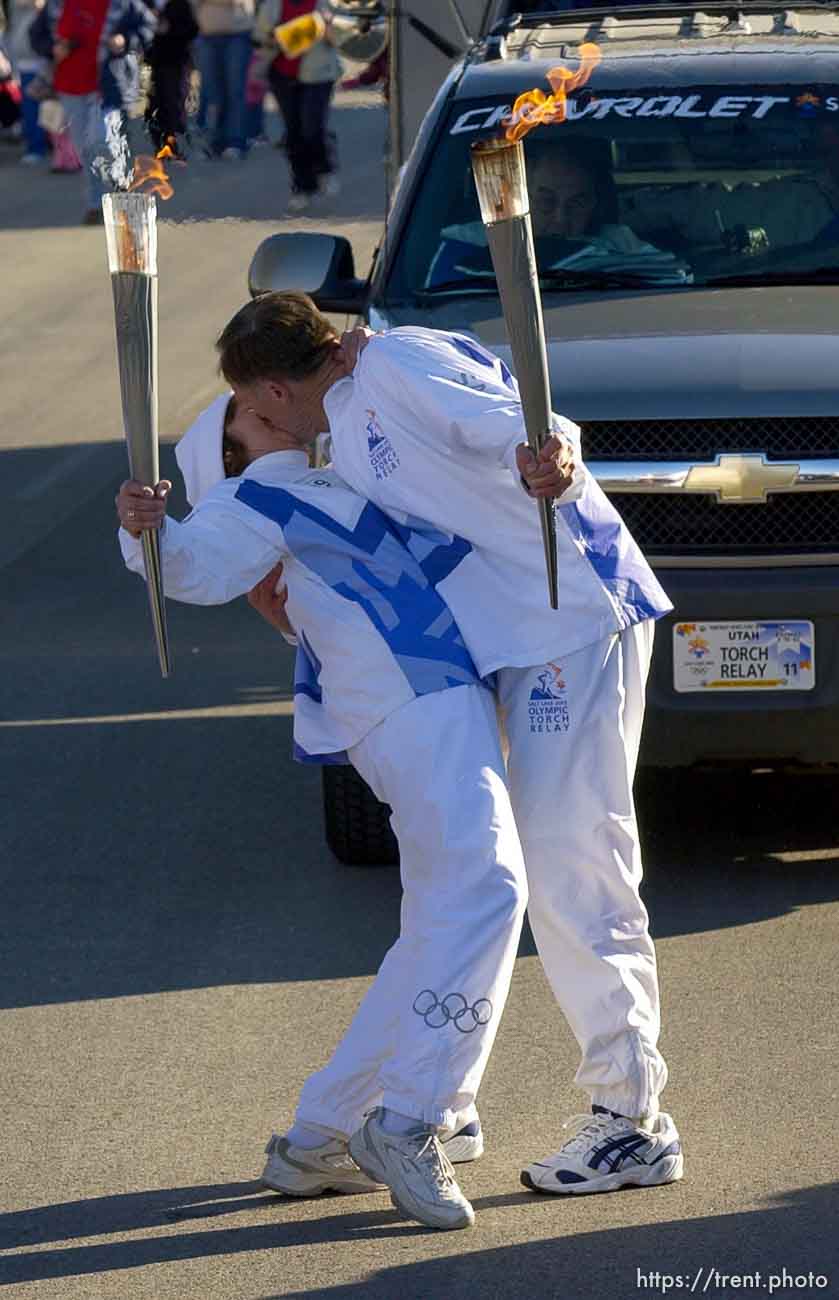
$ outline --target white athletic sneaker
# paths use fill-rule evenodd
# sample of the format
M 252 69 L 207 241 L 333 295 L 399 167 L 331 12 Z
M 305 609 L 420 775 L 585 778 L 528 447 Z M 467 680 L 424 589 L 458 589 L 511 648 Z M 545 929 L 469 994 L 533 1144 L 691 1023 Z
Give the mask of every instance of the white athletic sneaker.
M 372 1183 L 359 1169 L 348 1153 L 346 1142 L 333 1138 L 314 1150 L 296 1147 L 285 1138 L 273 1133 L 265 1149 L 268 1158 L 260 1180 L 264 1186 L 290 1195 L 313 1196 L 329 1189 L 346 1192 L 383 1190 L 384 1184 Z M 480 1120 L 475 1120 L 441 1143 L 451 1163 L 469 1163 L 483 1156 L 484 1144 Z M 335 1176 L 341 1174 L 339 1186 Z
M 564 1143 L 556 1154 L 529 1165 L 521 1174 L 521 1184 L 535 1191 L 559 1194 L 582 1194 L 613 1190 L 626 1185 L 651 1186 L 679 1180 L 683 1175 L 683 1159 L 679 1135 L 671 1116 L 662 1111 L 648 1127 L 639 1127 L 632 1120 L 607 1113 L 574 1115 L 563 1127 L 577 1126 L 575 1134 Z
M 484 1144 L 480 1121 L 476 1120 L 465 1126 L 450 1137 L 441 1141 L 442 1150 L 452 1164 L 472 1162 L 480 1158 L 484 1151 Z
M 260 1180 L 263 1186 L 288 1195 L 304 1197 L 319 1195 L 324 1192 L 361 1193 L 383 1190 L 383 1186 L 371 1180 L 358 1167 L 348 1153 L 346 1142 L 339 1139 L 327 1139 L 321 1146 L 311 1149 L 294 1146 L 284 1137 L 273 1133 L 265 1149 L 268 1158 Z
M 394 1206 L 405 1215 L 429 1226 L 449 1230 L 472 1226 L 475 1218 L 473 1208 L 458 1186 L 452 1166 L 435 1134 L 424 1127 L 405 1135 L 392 1135 L 385 1132 L 380 1122 L 381 1109 L 375 1109 L 361 1128 L 350 1138 L 349 1151 L 356 1163 L 369 1177 L 388 1184 Z

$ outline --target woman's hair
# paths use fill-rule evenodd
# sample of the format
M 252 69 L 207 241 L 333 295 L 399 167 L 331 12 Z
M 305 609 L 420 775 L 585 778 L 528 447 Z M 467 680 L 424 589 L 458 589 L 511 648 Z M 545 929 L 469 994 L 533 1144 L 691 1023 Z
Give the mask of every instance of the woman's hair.
M 236 414 L 236 397 L 231 396 L 226 409 L 223 424 L 222 447 L 222 459 L 226 478 L 239 477 L 250 462 L 246 450 L 242 445 L 229 431 Z
M 230 384 L 245 386 L 260 380 L 300 380 L 316 372 L 328 358 L 336 340 L 336 334 L 330 322 L 305 293 L 288 291 L 261 294 L 239 310 L 222 332 L 216 343 L 221 371 Z

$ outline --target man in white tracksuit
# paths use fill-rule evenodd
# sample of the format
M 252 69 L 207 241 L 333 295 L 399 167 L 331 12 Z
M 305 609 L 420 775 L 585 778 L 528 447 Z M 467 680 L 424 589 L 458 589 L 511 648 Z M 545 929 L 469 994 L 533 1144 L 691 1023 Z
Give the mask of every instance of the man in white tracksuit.
M 577 1193 L 673 1181 L 682 1175 L 681 1146 L 675 1124 L 658 1104 L 668 1074 L 657 1044 L 661 1018 L 655 954 L 640 893 L 641 863 L 632 790 L 655 620 L 672 607 L 618 514 L 581 464 L 556 510 L 560 611 L 549 608 L 538 512 L 521 479 L 524 425 L 517 387 L 504 364 L 469 337 L 409 327 L 371 338 L 350 376 L 316 375 L 295 379 L 297 340 L 303 294 L 264 294 L 238 311 L 218 341 L 222 369 L 240 401 L 264 419 L 300 429 L 319 422 L 330 434 L 334 465 L 345 479 L 407 529 L 421 515 L 464 548 L 459 564 L 432 577 L 452 610 L 481 675 L 494 674 L 509 743 L 508 779 L 527 867 L 530 921 L 548 978 L 582 1050 L 576 1081 L 589 1095 L 593 1110 L 556 1154 L 527 1166 L 521 1179 L 535 1190 Z M 557 416 L 557 429 L 579 449 L 579 430 Z
M 377 1162 L 373 1179 L 360 1172 L 348 1155 L 339 1109 L 301 1105 L 293 1131 L 275 1142 L 268 1168 L 271 1185 L 290 1194 L 313 1195 L 327 1189 L 366 1191 L 386 1182 L 399 1209 L 433 1227 L 459 1228 L 475 1220 L 437 1137 L 475 1114 L 475 1097 L 507 994 L 527 898 L 523 859 L 507 791 L 493 697 L 480 680 L 449 611 L 424 569 L 439 573 L 459 561 L 462 547 L 430 529 L 396 527 L 383 512 L 348 488 L 333 469 L 312 470 L 305 450 L 243 411 L 230 422 L 224 458 L 236 453 L 246 465 L 241 473 L 226 479 L 221 430 L 229 401 L 225 395 L 178 447 L 193 511 L 182 524 L 165 517 L 166 483 L 152 488 L 128 481 L 117 498 L 121 546 L 128 568 L 142 573 L 141 532 L 159 526 L 166 595 L 196 604 L 222 604 L 250 590 L 279 561 L 283 561 L 290 615 L 298 634 L 294 723 L 295 755 L 303 760 L 351 762 L 393 808 L 401 856 L 404 894 L 400 937 L 388 953 L 355 1021 L 353 1033 L 361 1058 L 345 1068 L 346 1048 L 332 1074 L 361 1075 L 367 1087 L 373 1065 L 380 1108 L 375 1117 Z

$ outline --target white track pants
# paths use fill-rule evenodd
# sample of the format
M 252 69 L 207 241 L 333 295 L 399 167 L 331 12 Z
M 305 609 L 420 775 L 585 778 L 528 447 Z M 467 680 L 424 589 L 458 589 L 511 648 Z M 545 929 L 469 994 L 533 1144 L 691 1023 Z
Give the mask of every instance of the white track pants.
M 668 1073 L 657 1047 L 660 1019 L 656 961 L 645 908 L 638 894 L 642 871 L 632 788 L 643 719 L 645 689 L 655 626 L 650 620 L 552 664 L 528 669 L 501 669 L 498 674 L 499 701 L 510 747 L 508 761 L 509 787 L 527 867 L 530 922 L 547 977 L 580 1046 L 583 1058 L 575 1080 L 596 1104 L 629 1116 L 654 1115 Z
M 383 721 L 349 755 L 355 767 L 381 800 L 390 805 L 400 847 L 403 894 L 400 937 L 388 953 L 348 1030 L 328 1064 L 304 1083 L 295 1119 L 347 1136 L 360 1127 L 366 1111 L 379 1104 L 447 1131 L 475 1116 L 474 1102 L 506 1000 L 526 904 L 526 882 L 521 848 L 510 804 L 493 697 L 485 688 L 463 686 L 418 698 Z

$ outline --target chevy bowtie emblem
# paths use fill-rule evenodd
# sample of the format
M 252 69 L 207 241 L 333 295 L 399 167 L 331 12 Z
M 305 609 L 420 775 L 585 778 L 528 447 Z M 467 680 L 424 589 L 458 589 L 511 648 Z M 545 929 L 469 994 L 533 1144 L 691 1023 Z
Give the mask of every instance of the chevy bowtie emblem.
M 718 456 L 714 464 L 694 466 L 689 472 L 682 488 L 686 491 L 715 494 L 719 503 L 766 503 L 768 493 L 793 488 L 798 481 L 800 466 L 793 463 L 768 463 L 762 454 L 725 454 Z

